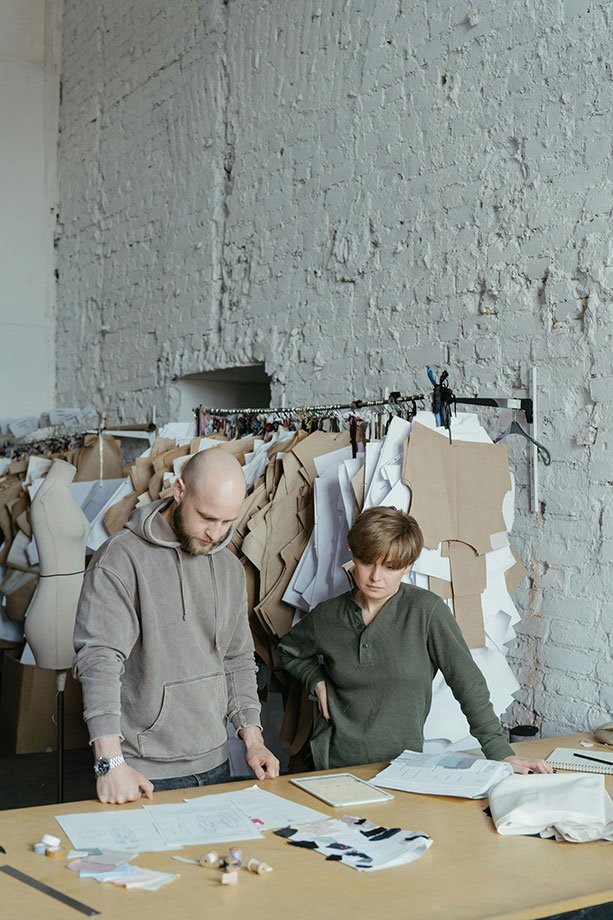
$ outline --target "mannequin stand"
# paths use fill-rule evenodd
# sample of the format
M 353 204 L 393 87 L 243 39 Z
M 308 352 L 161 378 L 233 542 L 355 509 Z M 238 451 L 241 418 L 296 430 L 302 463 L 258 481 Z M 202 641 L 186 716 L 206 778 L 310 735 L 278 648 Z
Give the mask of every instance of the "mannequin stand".
M 64 694 L 67 675 L 67 671 L 56 671 L 57 704 L 57 803 L 63 803 L 64 799 Z

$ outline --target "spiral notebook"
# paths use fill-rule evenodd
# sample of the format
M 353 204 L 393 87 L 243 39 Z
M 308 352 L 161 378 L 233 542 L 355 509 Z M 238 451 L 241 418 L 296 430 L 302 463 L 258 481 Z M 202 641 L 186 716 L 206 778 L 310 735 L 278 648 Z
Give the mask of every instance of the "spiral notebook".
M 580 772 L 613 774 L 613 755 L 598 750 L 592 751 L 557 748 L 546 758 L 546 763 L 555 768 Z

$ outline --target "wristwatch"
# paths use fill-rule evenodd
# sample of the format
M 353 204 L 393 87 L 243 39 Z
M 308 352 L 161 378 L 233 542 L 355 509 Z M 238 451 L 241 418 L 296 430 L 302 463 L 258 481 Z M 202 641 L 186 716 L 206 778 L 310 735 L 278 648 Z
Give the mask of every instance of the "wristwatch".
M 123 754 L 121 754 L 109 758 L 105 757 L 99 757 L 94 764 L 94 772 L 97 777 L 102 777 L 108 775 L 111 770 L 125 762 Z

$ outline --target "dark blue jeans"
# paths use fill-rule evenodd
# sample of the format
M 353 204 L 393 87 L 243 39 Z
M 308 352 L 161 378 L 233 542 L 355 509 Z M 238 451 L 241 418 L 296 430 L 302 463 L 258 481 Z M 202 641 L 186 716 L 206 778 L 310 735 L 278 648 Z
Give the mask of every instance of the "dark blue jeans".
M 204 773 L 158 779 L 153 779 L 154 788 L 154 792 L 196 787 L 228 782 L 232 779 L 229 766 L 229 761 L 225 761 L 224 763 Z

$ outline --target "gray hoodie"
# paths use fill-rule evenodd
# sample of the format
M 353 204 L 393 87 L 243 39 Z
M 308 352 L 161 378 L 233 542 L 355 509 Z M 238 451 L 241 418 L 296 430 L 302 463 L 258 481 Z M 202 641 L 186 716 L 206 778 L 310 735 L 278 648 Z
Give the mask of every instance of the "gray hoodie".
M 237 558 L 226 548 L 231 536 L 207 555 L 193 556 L 182 550 L 171 527 L 159 513 L 169 501 L 157 501 L 136 510 L 126 525 L 96 552 L 86 572 L 76 617 L 74 674 L 82 683 L 85 719 L 91 739 L 120 734 L 125 761 L 152 779 L 204 772 L 221 764 L 228 758 L 226 719 L 230 719 L 236 730 L 259 724 L 260 707 L 255 678 L 254 649 L 246 611 L 246 593 L 243 569 Z

